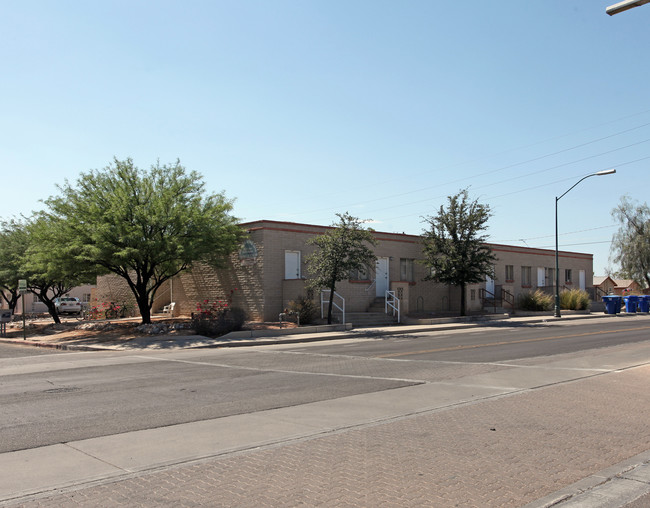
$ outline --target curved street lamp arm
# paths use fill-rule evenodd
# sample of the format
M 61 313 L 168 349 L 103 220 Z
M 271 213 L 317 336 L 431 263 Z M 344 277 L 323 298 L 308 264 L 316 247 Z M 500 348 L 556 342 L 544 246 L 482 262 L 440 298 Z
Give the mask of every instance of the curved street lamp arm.
M 556 202 L 560 200 L 563 197 L 575 187 L 584 180 L 588 178 L 593 176 L 597 176 L 595 173 L 593 174 L 591 174 L 584 177 L 579 180 L 565 192 L 561 195 L 558 197 L 556 197 Z

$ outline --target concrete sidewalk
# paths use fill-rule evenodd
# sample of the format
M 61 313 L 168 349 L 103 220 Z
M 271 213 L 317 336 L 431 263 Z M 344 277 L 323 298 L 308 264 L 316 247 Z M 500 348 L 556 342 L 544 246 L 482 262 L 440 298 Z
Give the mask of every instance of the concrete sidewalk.
M 201 348 L 241 347 L 289 343 L 297 343 L 366 337 L 374 337 L 476 328 L 497 323 L 516 326 L 558 322 L 562 321 L 606 318 L 613 319 L 635 318 L 638 314 L 626 314 L 610 315 L 602 313 L 565 312 L 560 320 L 550 315 L 534 315 L 511 317 L 506 314 L 464 318 L 442 318 L 434 320 L 429 324 L 415 325 L 398 325 L 382 327 L 368 327 L 352 329 L 350 325 L 332 325 L 310 326 L 280 330 L 263 330 L 235 332 L 216 338 L 211 338 L 199 335 L 161 335 L 143 336 L 127 341 L 122 341 L 75 344 L 70 341 L 56 341 L 56 336 L 27 339 L 29 340 L 0 338 L 0 342 L 28 346 L 52 348 L 74 351 L 113 350 L 133 351 L 138 350 L 159 350 Z

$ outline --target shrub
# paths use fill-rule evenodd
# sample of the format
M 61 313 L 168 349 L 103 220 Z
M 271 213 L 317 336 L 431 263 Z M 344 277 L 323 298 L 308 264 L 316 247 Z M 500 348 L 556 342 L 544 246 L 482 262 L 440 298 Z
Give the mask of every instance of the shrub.
M 552 309 L 554 304 L 553 296 L 546 293 L 538 289 L 534 292 L 523 293 L 518 298 L 518 307 L 523 310 L 532 311 L 547 311 Z
M 244 310 L 240 308 L 231 306 L 232 297 L 235 290 L 231 290 L 228 300 L 217 300 L 211 302 L 207 299 L 197 304 L 196 311 L 192 316 L 192 327 L 197 334 L 213 337 L 221 336 L 232 331 L 236 331 L 241 330 L 246 320 L 246 314 Z
M 590 303 L 589 295 L 585 290 L 573 289 L 571 290 L 565 290 L 560 293 L 560 308 L 568 310 L 588 310 Z
M 318 308 L 310 294 L 306 297 L 301 295 L 295 300 L 290 301 L 288 305 L 289 315 L 299 315 L 300 324 L 305 325 L 312 323 L 316 318 L 318 314 Z

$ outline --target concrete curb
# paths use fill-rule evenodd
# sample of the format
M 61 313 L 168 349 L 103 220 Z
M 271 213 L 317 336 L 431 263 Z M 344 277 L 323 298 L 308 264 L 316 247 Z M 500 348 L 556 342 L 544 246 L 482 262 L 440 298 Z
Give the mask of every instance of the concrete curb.
M 311 326 L 302 328 L 290 328 L 279 330 L 256 330 L 231 333 L 215 339 L 196 335 L 196 340 L 213 341 L 208 344 L 177 344 L 177 348 L 194 349 L 244 347 L 311 342 L 357 338 L 361 336 L 374 337 L 452 330 L 477 327 L 497 321 L 514 324 L 530 324 L 566 321 L 581 319 L 612 318 L 629 318 L 644 314 L 600 314 L 575 313 L 565 314 L 560 318 L 549 315 L 523 316 L 522 317 L 498 314 L 498 317 L 484 316 L 480 318 L 470 317 L 460 321 L 463 318 L 440 318 L 439 323 L 416 325 L 399 325 L 377 328 L 352 328 L 351 324 Z M 159 349 L 154 346 L 163 342 L 171 343 L 181 339 L 167 335 L 163 336 L 153 336 L 149 346 L 124 348 L 118 346 L 95 344 L 90 345 L 53 343 L 27 340 L 0 338 L 0 343 L 56 349 L 67 351 L 134 351 L 140 349 Z M 451 323 L 449 319 L 457 319 Z
M 646 451 L 591 475 L 554 493 L 527 504 L 523 508 L 549 508 L 554 507 L 577 508 L 619 508 L 650 492 L 650 451 Z
M 462 321 L 450 322 L 448 318 L 440 318 L 445 321 L 434 324 L 410 325 L 396 325 L 388 327 L 352 329 L 350 324 L 340 325 L 326 325 L 278 330 L 263 330 L 236 332 L 215 339 L 199 336 L 191 336 L 213 343 L 193 345 L 176 344 L 178 348 L 194 349 L 244 347 L 312 342 L 356 338 L 363 336 L 375 337 L 436 331 L 455 330 L 480 326 L 497 321 L 514 324 L 531 324 L 582 319 L 633 317 L 640 314 L 619 314 L 613 315 L 602 313 L 590 314 L 582 313 L 566 314 L 559 318 L 549 315 L 514 317 L 501 315 L 497 318 L 488 316 L 484 319 L 475 318 Z M 157 343 L 165 342 L 170 343 L 181 339 L 170 336 L 152 336 L 151 347 L 129 348 L 97 344 L 91 345 L 67 344 L 0 338 L 0 343 L 57 349 L 71 351 L 128 351 L 154 349 Z
M 298 328 L 291 328 L 272 330 L 247 330 L 227 333 L 218 339 L 222 340 L 226 340 L 244 338 L 251 338 L 264 337 L 268 336 L 270 331 L 276 336 L 316 333 L 324 333 L 336 331 L 344 331 L 352 329 L 352 323 L 346 323 L 344 324 L 306 326 Z

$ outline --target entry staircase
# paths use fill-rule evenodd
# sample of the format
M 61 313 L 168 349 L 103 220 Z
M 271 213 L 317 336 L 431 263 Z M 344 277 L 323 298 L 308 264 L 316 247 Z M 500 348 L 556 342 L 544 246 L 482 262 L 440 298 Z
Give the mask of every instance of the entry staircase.
M 479 289 L 479 298 L 481 299 L 482 303 L 483 312 L 487 313 L 502 314 L 506 313 L 510 314 L 514 314 L 514 295 L 500 286 L 496 286 L 494 293 L 484 288 Z
M 354 328 L 365 327 L 375 327 L 388 326 L 397 324 L 397 316 L 393 316 L 392 313 L 385 313 L 385 298 L 380 297 L 376 297 L 371 304 L 366 312 L 345 312 L 345 321 L 352 324 Z M 337 320 L 341 319 L 341 312 L 333 312 L 333 316 L 335 316 Z

